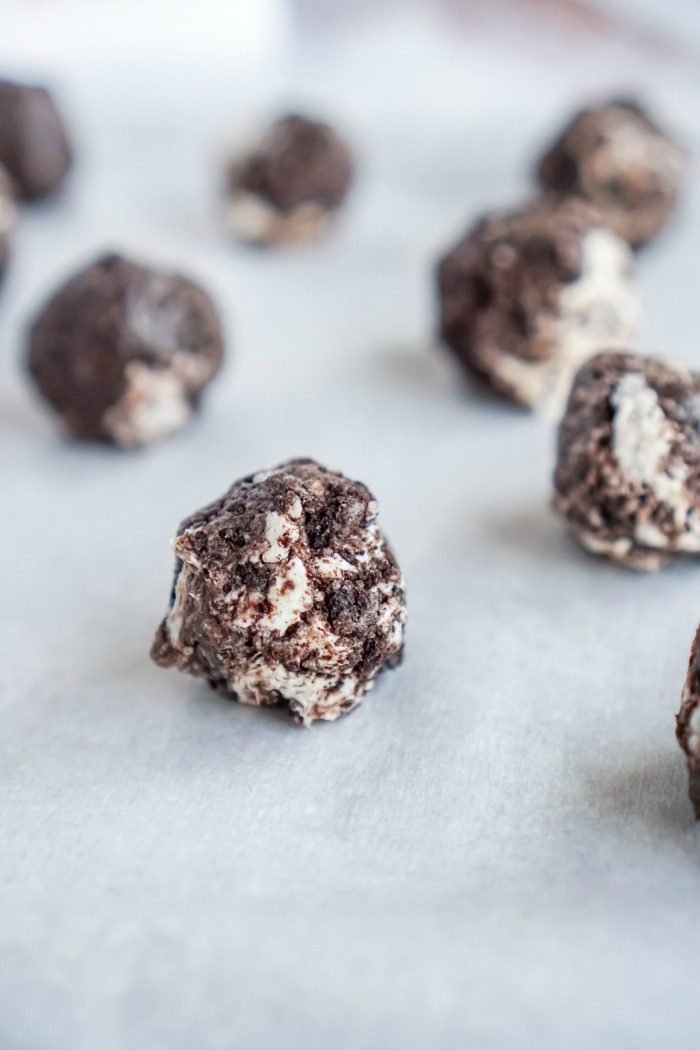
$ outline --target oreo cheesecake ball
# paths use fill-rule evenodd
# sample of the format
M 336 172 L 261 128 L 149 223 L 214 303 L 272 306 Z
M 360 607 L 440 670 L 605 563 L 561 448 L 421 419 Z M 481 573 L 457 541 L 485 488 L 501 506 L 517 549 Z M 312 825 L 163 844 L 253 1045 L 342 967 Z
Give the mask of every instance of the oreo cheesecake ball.
M 30 328 L 28 366 L 37 388 L 58 414 L 67 430 L 77 438 L 109 442 L 124 448 L 144 446 L 168 437 L 186 424 L 200 404 L 203 392 L 220 367 L 223 355 L 223 339 L 218 313 L 206 292 L 194 282 L 177 274 L 163 272 L 113 253 L 98 259 L 69 279 L 47 302 Z
M 175 667 L 202 678 L 226 695 L 252 706 L 286 706 L 295 720 L 306 726 L 316 720 L 334 720 L 356 708 L 384 669 L 395 667 L 401 660 L 406 614 L 404 580 L 393 553 L 378 524 L 376 500 L 364 485 L 309 459 L 295 459 L 235 482 L 224 495 L 185 520 L 175 536 L 176 572 L 168 610 L 157 632 L 151 656 L 162 667 Z

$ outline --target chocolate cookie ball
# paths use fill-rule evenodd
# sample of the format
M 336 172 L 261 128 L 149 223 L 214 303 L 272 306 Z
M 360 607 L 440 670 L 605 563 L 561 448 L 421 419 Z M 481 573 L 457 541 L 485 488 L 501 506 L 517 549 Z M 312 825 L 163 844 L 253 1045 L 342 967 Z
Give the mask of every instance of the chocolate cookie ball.
M 698 627 L 692 644 L 686 678 L 681 699 L 681 706 L 676 719 L 676 734 L 679 743 L 686 755 L 689 775 L 689 796 L 693 805 L 696 819 L 700 819 L 700 627 Z
M 639 247 L 655 236 L 665 224 L 679 194 L 685 163 L 684 152 L 658 128 L 640 106 L 631 101 L 615 101 L 608 104 L 584 110 L 576 115 L 540 160 L 538 171 L 541 186 L 562 195 L 578 194 L 596 206 L 606 224 L 634 247 Z
M 0 166 L 0 281 L 2 280 L 9 258 L 11 233 L 14 226 L 16 212 L 12 184 L 8 176 Z
M 278 120 L 249 152 L 231 164 L 228 174 L 228 220 L 232 232 L 243 240 L 264 245 L 291 243 L 315 238 L 325 232 L 347 194 L 353 176 L 350 150 L 332 128 L 325 124 L 297 115 L 291 115 Z
M 679 556 L 700 553 L 700 376 L 681 368 L 631 353 L 614 352 L 597 355 L 581 369 L 575 380 L 565 414 L 559 428 L 554 504 L 583 545 L 589 550 L 638 569 L 656 570 Z
M 62 119 L 50 94 L 45 88 L 0 81 L 0 162 L 12 177 L 18 197 L 28 200 L 41 198 L 57 190 L 63 182 L 71 163 L 71 151 Z
M 393 554 L 377 524 L 377 503 L 367 488 L 308 459 L 298 459 L 237 481 L 223 497 L 189 517 L 181 526 L 173 544 L 177 559 L 169 610 L 157 633 L 152 650 L 153 659 L 164 668 L 173 666 L 208 680 L 210 684 L 243 703 L 254 705 L 287 705 L 295 721 L 307 725 L 317 719 L 334 720 L 357 706 L 382 669 L 396 666 L 401 659 L 405 618 L 404 581 Z
M 187 423 L 200 401 L 202 391 L 220 368 L 223 350 L 220 323 L 212 301 L 200 287 L 182 276 L 157 271 L 112 253 L 101 258 L 69 280 L 47 303 L 30 329 L 28 368 L 42 394 L 59 413 L 69 431 L 78 438 L 106 441 L 124 447 L 144 446 L 168 436 Z
M 687 768 L 691 799 L 695 813 L 696 820 L 700 820 L 700 626 L 695 633 L 691 650 L 691 656 L 687 664 L 687 672 L 680 703 L 680 710 L 676 717 L 676 736 L 687 759 Z
M 633 278 L 632 258 L 627 244 L 602 225 L 595 211 L 579 199 L 557 202 L 542 198 L 515 212 L 482 217 L 440 262 L 438 272 L 442 338 L 468 372 L 484 380 L 498 394 L 524 407 L 563 402 L 575 370 L 603 345 L 626 342 L 636 331 L 640 304 Z

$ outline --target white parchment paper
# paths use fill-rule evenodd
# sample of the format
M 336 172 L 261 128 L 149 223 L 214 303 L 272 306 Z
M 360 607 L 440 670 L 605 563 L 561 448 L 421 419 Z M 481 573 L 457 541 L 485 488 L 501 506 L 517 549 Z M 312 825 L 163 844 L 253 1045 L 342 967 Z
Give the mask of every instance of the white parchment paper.
M 0 57 L 9 72 L 50 74 L 73 127 L 80 161 L 62 198 L 23 212 L 11 270 L 0 297 L 0 439 L 3 567 L 0 579 L 0 1044 L 4 1050 L 358 1050 L 362 1048 L 681 1048 L 695 1043 L 700 859 L 673 722 L 700 603 L 700 568 L 691 564 L 652 578 L 630 574 L 581 554 L 547 509 L 554 439 L 551 425 L 476 396 L 433 346 L 433 260 L 480 208 L 505 204 L 527 192 L 531 158 L 573 105 L 588 97 L 638 87 L 692 148 L 698 148 L 700 88 L 689 55 L 589 33 L 565 39 L 528 27 L 452 21 L 448 12 L 399 5 L 300 24 L 274 3 L 240 48 L 239 6 L 144 3 L 5 5 Z M 168 541 L 181 518 L 251 470 L 306 453 L 371 484 L 408 580 L 410 607 L 406 660 L 350 719 L 302 732 L 283 716 L 230 704 L 193 679 L 158 670 L 147 660 L 151 636 L 167 602 L 172 565 Z M 22 374 L 23 331 L 44 296 L 72 269 L 111 246 L 190 273 L 211 288 L 226 320 L 230 360 L 199 421 L 175 441 L 129 456 L 63 441 Z M 341 226 L 321 245 L 266 255 L 227 242 L 218 205 L 220 149 L 245 126 L 291 103 L 331 115 L 354 141 L 361 175 Z M 700 365 L 697 269 L 700 194 L 693 176 L 681 211 L 665 236 L 640 259 L 650 347 Z

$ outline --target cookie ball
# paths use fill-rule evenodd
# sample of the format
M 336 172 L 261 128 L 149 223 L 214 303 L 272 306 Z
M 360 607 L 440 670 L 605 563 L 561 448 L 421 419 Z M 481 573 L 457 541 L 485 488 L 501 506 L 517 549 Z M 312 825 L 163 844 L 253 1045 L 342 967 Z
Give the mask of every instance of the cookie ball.
M 441 337 L 467 372 L 485 381 L 498 394 L 524 407 L 563 403 L 573 375 L 582 362 L 606 345 L 626 342 L 635 334 L 639 313 L 639 299 L 633 276 L 632 256 L 627 245 L 603 225 L 594 210 L 580 200 L 555 201 L 541 198 L 516 212 L 483 216 L 438 264 Z
M 632 101 L 614 101 L 605 105 L 583 110 L 574 117 L 541 159 L 538 169 L 539 181 L 546 189 L 564 195 L 578 194 L 596 206 L 606 224 L 634 247 L 641 247 L 662 229 L 676 203 L 684 173 L 685 157 L 683 150 L 660 130 L 640 106 Z
M 31 327 L 27 366 L 41 393 L 59 413 L 68 430 L 77 438 L 110 442 L 125 448 L 143 446 L 167 437 L 186 424 L 198 406 L 203 390 L 221 366 L 223 345 L 220 321 L 211 299 L 199 286 L 182 276 L 158 271 L 109 253 L 74 276 L 50 298 Z
M 211 685 L 243 703 L 264 706 L 286 704 L 296 722 L 307 725 L 318 719 L 334 720 L 355 708 L 383 669 L 395 667 L 401 660 L 406 613 L 403 577 L 394 556 L 377 523 L 377 503 L 367 488 L 308 459 L 296 459 L 236 482 L 221 498 L 191 516 L 181 525 L 173 544 L 177 559 L 169 610 L 157 631 L 151 657 L 162 667 L 175 667 L 208 680 Z
M 676 719 L 676 731 L 677 739 L 687 758 L 689 778 L 689 796 L 693 805 L 696 819 L 700 819 L 700 627 L 698 627 L 691 648 L 688 668 L 681 699 L 681 706 Z
M 293 243 L 316 238 L 326 231 L 347 194 L 352 180 L 352 163 L 349 148 L 332 128 L 326 124 L 297 115 L 289 115 L 277 121 L 246 155 L 232 161 L 228 173 L 228 222 L 233 233 L 243 240 L 262 245 Z
M 687 672 L 680 703 L 680 710 L 676 716 L 676 737 L 684 752 L 687 760 L 688 787 L 695 814 L 696 820 L 700 820 L 700 627 L 697 628 L 691 649 L 691 656 L 687 663 Z
M 0 81 L 0 162 L 11 176 L 18 196 L 26 200 L 38 199 L 54 192 L 61 186 L 71 165 L 71 150 L 62 118 L 51 95 L 45 88 L 14 83 L 9 81 Z
M 637 569 L 656 570 L 675 558 L 700 552 L 700 376 L 685 369 L 632 353 L 610 352 L 595 357 L 578 372 L 558 435 L 558 457 L 554 481 L 554 504 L 585 548 Z
M 0 280 L 1 282 L 9 259 L 11 234 L 15 223 L 16 212 L 14 196 L 11 182 L 9 177 L 0 166 Z

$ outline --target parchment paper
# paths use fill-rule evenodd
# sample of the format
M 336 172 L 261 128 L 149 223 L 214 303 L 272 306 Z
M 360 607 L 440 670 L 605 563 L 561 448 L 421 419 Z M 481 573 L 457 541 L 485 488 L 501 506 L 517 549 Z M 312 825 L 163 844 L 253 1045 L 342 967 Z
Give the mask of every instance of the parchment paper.
M 301 22 L 273 4 L 242 48 L 238 5 L 142 3 L 5 4 L 0 59 L 16 74 L 46 73 L 58 90 L 77 142 L 79 164 L 63 197 L 23 212 L 11 271 L 0 297 L 0 440 L 2 513 L 0 795 L 0 1044 L 4 1050 L 325 1050 L 459 1048 L 682 1048 L 696 1042 L 699 849 L 673 726 L 691 638 L 700 614 L 700 569 L 692 563 L 652 578 L 630 574 L 581 553 L 548 509 L 553 425 L 479 397 L 434 347 L 432 263 L 482 207 L 506 205 L 527 193 L 533 155 L 579 101 L 637 87 L 686 142 L 697 150 L 700 90 L 690 57 L 594 34 L 549 35 L 532 22 L 497 25 L 452 20 L 448 10 L 396 5 Z M 368 482 L 379 498 L 383 520 L 407 575 L 410 605 L 406 662 L 348 719 L 302 732 L 281 713 L 252 710 L 213 696 L 201 682 L 152 667 L 147 648 L 167 600 L 172 564 L 168 542 L 180 519 L 250 471 L 305 453 Z M 229 335 L 229 363 L 196 424 L 167 444 L 133 456 L 63 441 L 22 374 L 23 331 L 45 295 L 72 270 L 109 246 L 191 273 L 216 295 Z M 222 149 L 256 121 L 294 103 L 331 116 L 356 145 L 360 177 L 342 223 L 323 245 L 259 254 L 230 244 L 223 231 L 218 197 Z M 647 346 L 698 366 L 700 195 L 695 177 L 669 232 L 638 261 L 649 319 Z M 675 4 L 657 4 L 649 13 L 670 19 Z

